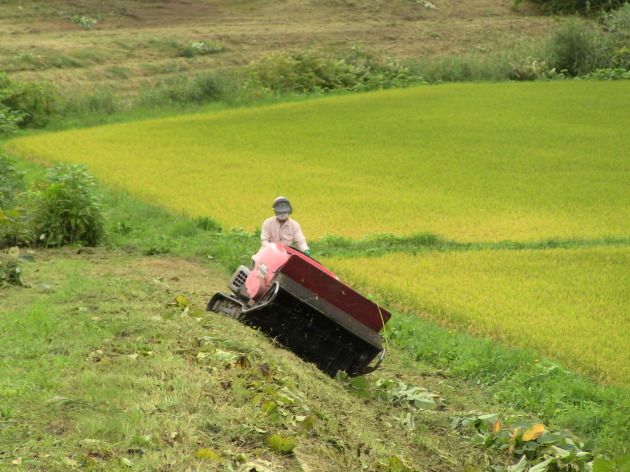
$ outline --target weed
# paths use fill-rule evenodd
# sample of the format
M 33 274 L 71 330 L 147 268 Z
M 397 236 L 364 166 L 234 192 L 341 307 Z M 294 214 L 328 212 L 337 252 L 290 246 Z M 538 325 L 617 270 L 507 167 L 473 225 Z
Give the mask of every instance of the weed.
M 76 15 L 72 17 L 70 21 L 84 30 L 90 30 L 100 21 L 104 20 L 104 15 L 98 15 L 94 17 L 87 15 Z
M 422 82 L 421 78 L 413 75 L 404 65 L 392 60 L 385 60 L 356 46 L 342 51 L 299 51 L 270 53 L 248 66 L 248 70 L 253 81 L 263 87 L 276 92 L 288 92 L 309 93 L 334 90 L 349 90 L 358 91 L 385 88 L 403 87 Z
M 25 286 L 25 285 L 21 278 L 22 272 L 21 263 L 23 259 L 20 258 L 20 252 L 16 247 L 5 251 L 0 251 L 0 288 L 5 284 L 21 286 Z
M 144 89 L 139 100 L 141 105 L 147 107 L 157 107 L 164 106 L 165 103 L 172 104 L 186 104 L 203 103 L 223 101 L 228 101 L 234 96 L 235 90 L 235 83 L 232 76 L 227 72 L 211 72 L 209 73 L 200 73 L 192 77 L 184 77 L 166 80 L 156 86 Z
M 206 40 L 202 40 L 198 41 L 192 41 L 187 45 L 181 48 L 180 55 L 183 57 L 188 57 L 188 58 L 201 55 L 208 55 L 217 53 L 222 51 L 226 48 L 223 44 L 213 42 Z
M 24 172 L 18 171 L 14 165 L 14 161 L 8 158 L 5 154 L 0 152 L 0 210 L 5 210 L 12 207 L 18 193 L 24 188 L 24 184 L 23 180 Z
M 59 111 L 59 100 L 56 89 L 50 82 L 23 82 L 12 80 L 4 73 L 0 71 L 0 132 L 4 129 L 5 133 L 11 133 L 19 127 L 44 127 L 52 116 L 56 115 Z
M 38 186 L 28 194 L 29 201 L 28 206 L 31 212 L 35 233 L 35 240 L 47 246 L 56 246 L 79 243 L 88 246 L 97 245 L 103 237 L 104 223 L 100 199 L 96 192 L 94 177 L 87 172 L 83 166 L 68 164 L 58 164 L 49 169 L 43 183 Z

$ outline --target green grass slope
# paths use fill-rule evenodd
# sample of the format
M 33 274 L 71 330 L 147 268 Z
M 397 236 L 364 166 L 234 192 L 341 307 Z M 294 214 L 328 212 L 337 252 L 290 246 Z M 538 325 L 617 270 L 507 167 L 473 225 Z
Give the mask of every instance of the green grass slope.
M 437 410 L 421 410 L 391 401 L 359 398 L 339 384 L 256 332 L 229 319 L 199 310 L 213 291 L 224 286 L 224 274 L 206 269 L 199 263 L 173 258 L 149 258 L 101 250 L 73 251 L 64 250 L 35 253 L 35 262 L 25 266 L 24 278 L 33 288 L 2 287 L 0 334 L 0 470 L 63 472 L 71 470 L 116 471 L 270 471 L 392 470 L 448 472 L 473 470 L 490 460 L 502 464 L 504 457 L 491 458 L 450 429 L 450 416 L 474 409 L 497 408 L 477 390 L 425 367 L 422 372 L 394 351 L 377 377 L 427 388 L 445 403 Z

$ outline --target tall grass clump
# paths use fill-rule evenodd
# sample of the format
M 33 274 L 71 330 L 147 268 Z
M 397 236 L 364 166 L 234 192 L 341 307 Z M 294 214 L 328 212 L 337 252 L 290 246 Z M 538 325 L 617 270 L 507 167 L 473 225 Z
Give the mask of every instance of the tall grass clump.
M 238 89 L 238 84 L 242 82 L 233 71 L 226 70 L 200 73 L 190 77 L 179 77 L 165 80 L 154 86 L 148 87 L 143 90 L 138 101 L 139 105 L 150 108 L 168 105 L 202 104 L 223 101 L 229 102 L 236 97 Z
M 124 111 L 124 108 L 119 98 L 114 90 L 110 88 L 103 88 L 84 91 L 84 90 L 69 89 L 63 92 L 63 106 L 60 114 L 66 117 L 98 114 L 111 115 Z

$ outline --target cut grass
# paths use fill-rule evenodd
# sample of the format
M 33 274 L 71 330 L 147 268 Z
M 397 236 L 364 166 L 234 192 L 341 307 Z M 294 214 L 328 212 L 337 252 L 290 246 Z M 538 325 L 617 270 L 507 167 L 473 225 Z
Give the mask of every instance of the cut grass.
M 142 258 L 97 250 L 92 252 L 51 251 L 37 254 L 35 265 L 26 269 L 33 289 L 4 288 L 0 321 L 0 389 L 3 398 L 0 419 L 0 467 L 28 471 L 62 471 L 74 468 L 100 470 L 229 470 L 248 463 L 299 471 L 302 463 L 312 471 L 361 469 L 397 456 L 418 470 L 452 471 L 469 469 L 489 459 L 462 438 L 450 432 L 448 415 L 474 407 L 490 407 L 475 390 L 430 374 L 420 377 L 410 368 L 403 368 L 395 353 L 379 376 L 392 376 L 437 388 L 436 393 L 453 397 L 452 407 L 432 412 L 412 412 L 423 432 L 419 433 L 404 426 L 405 410 L 375 400 L 366 402 L 343 390 L 342 386 L 257 333 L 226 318 L 202 312 L 190 317 L 172 303 L 176 295 L 186 295 L 197 305 L 205 302 L 211 290 L 223 283 L 223 277 L 194 263 L 173 259 Z M 275 453 L 266 440 L 274 434 L 295 439 L 297 445 L 292 454 Z M 470 405 L 459 395 L 466 388 Z M 29 303 L 23 302 L 27 290 Z
M 86 163 L 106 184 L 125 189 L 137 197 L 190 217 L 213 216 L 226 226 L 255 229 L 270 212 L 270 202 L 280 193 L 290 198 L 307 237 L 314 238 L 331 233 L 356 237 L 383 232 L 405 235 L 426 232 L 461 241 L 484 241 L 627 237 L 630 214 L 630 192 L 627 185 L 628 163 L 623 157 L 630 83 L 556 82 L 551 83 L 452 85 L 383 92 L 304 102 L 257 109 L 195 115 L 22 138 L 9 143 L 13 151 L 45 163 L 57 160 Z M 550 110 L 563 110 L 561 120 Z

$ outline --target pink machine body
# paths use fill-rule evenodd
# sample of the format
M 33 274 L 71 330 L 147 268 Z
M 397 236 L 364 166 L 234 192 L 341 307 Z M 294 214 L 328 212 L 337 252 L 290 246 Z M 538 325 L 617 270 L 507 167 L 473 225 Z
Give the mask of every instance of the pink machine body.
M 333 375 L 341 369 L 351 375 L 361 375 L 375 370 L 383 359 L 385 353 L 380 332 L 391 317 L 391 313 L 344 283 L 332 272 L 315 260 L 290 247 L 273 243 L 261 248 L 252 258 L 252 267 L 239 266 L 228 285 L 233 294 L 218 293 L 209 301 L 207 309 L 232 317 L 273 337 L 307 361 L 313 362 L 326 372 Z M 376 366 L 368 365 L 380 354 Z

